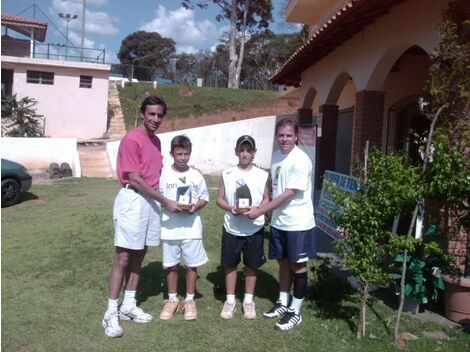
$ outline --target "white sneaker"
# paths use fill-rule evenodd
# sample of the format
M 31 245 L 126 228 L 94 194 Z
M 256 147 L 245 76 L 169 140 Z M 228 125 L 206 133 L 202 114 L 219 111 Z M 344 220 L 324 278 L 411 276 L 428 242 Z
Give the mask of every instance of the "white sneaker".
M 103 321 L 102 319 L 102 324 L 105 330 L 105 334 L 109 337 L 121 337 L 123 334 L 123 330 L 119 323 L 119 312 L 115 312 L 107 311 L 104 316 Z
M 147 323 L 153 320 L 153 316 L 147 313 L 146 313 L 140 308 L 136 306 L 121 306 L 120 309 L 120 316 L 121 320 L 133 320 L 134 322 L 141 323 Z

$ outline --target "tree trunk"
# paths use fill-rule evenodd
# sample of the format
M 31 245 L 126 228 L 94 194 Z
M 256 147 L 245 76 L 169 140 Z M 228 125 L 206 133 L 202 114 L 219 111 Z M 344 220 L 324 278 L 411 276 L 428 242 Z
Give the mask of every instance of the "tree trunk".
M 369 283 L 365 283 L 364 286 L 361 282 L 360 296 L 361 295 L 360 309 L 357 328 L 357 332 L 356 335 L 357 339 L 362 339 L 363 336 L 365 336 L 366 328 L 366 306 L 368 297 Z
M 240 81 L 241 71 L 244 55 L 244 51 L 246 36 L 246 28 L 247 16 L 250 4 L 250 0 L 246 0 L 245 5 L 243 20 L 242 31 L 242 35 L 241 39 L 239 55 L 238 59 L 237 64 L 235 79 L 235 84 L 234 88 L 238 89 L 240 84 Z
M 228 88 L 235 88 L 236 68 L 237 61 L 236 46 L 236 39 L 237 29 L 236 22 L 237 18 L 236 14 L 237 8 L 237 0 L 232 0 L 231 16 L 230 23 L 229 46 L 229 56 L 228 79 Z

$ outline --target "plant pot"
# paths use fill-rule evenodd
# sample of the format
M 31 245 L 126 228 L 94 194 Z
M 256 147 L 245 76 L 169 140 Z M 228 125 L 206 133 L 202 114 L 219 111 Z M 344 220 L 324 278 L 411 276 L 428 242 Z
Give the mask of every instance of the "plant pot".
M 411 297 L 405 296 L 404 304 L 403 308 L 403 312 L 406 312 L 414 314 L 420 313 L 419 312 L 421 302 L 420 300 L 413 297 Z
M 445 315 L 448 319 L 461 324 L 470 324 L 470 278 L 464 278 L 456 276 L 443 274 L 442 278 L 445 283 L 444 298 Z

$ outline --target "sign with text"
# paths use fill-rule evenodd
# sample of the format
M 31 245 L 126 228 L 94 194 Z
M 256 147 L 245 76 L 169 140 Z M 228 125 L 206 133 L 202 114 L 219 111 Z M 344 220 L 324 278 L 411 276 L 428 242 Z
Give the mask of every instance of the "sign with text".
M 326 190 L 324 181 L 321 191 L 319 202 L 315 213 L 316 223 L 319 228 L 325 233 L 335 239 L 339 239 L 340 235 L 336 224 L 330 216 L 330 212 L 338 209 L 338 206 L 329 193 Z M 331 183 L 335 184 L 338 188 L 347 192 L 354 193 L 356 192 L 359 186 L 357 179 L 351 176 L 342 174 L 328 170 L 326 170 L 324 176 L 324 180 L 327 180 Z

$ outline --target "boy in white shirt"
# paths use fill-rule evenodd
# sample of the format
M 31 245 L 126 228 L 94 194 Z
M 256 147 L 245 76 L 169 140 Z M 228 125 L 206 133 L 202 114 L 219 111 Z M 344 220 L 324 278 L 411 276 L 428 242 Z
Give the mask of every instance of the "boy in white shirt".
M 160 191 L 165 197 L 176 201 L 180 208 L 180 212 L 171 212 L 164 208 L 162 216 L 161 229 L 161 238 L 163 242 L 163 265 L 167 270 L 168 300 L 165 304 L 160 315 L 160 320 L 167 320 L 171 319 L 180 306 L 177 294 L 177 288 L 179 265 L 180 259 L 183 258 L 186 270 L 186 299 L 181 303 L 185 320 L 197 320 L 197 311 L 194 297 L 196 290 L 197 268 L 208 261 L 202 238 L 203 230 L 203 225 L 199 210 L 206 206 L 209 200 L 209 195 L 205 181 L 202 175 L 197 169 L 187 166 L 193 145 L 187 136 L 181 135 L 173 138 L 171 142 L 171 152 L 174 162 L 171 167 L 164 167 L 160 180 Z
M 221 264 L 225 269 L 227 298 L 220 315 L 222 319 L 231 319 L 236 309 L 235 292 L 237 277 L 237 267 L 241 260 L 242 252 L 246 275 L 245 286 L 245 294 L 243 304 L 244 317 L 250 320 L 256 318 L 256 312 L 253 300 L 257 277 L 257 269 L 266 261 L 263 248 L 265 217 L 261 215 L 253 220 L 242 214 L 252 207 L 257 207 L 269 202 L 268 176 L 267 172 L 253 165 L 253 160 L 256 153 L 256 145 L 254 140 L 251 136 L 245 135 L 239 138 L 236 143 L 235 153 L 239 160 L 237 165 L 223 171 L 217 195 L 217 205 L 225 211 L 222 239 L 221 258 Z

